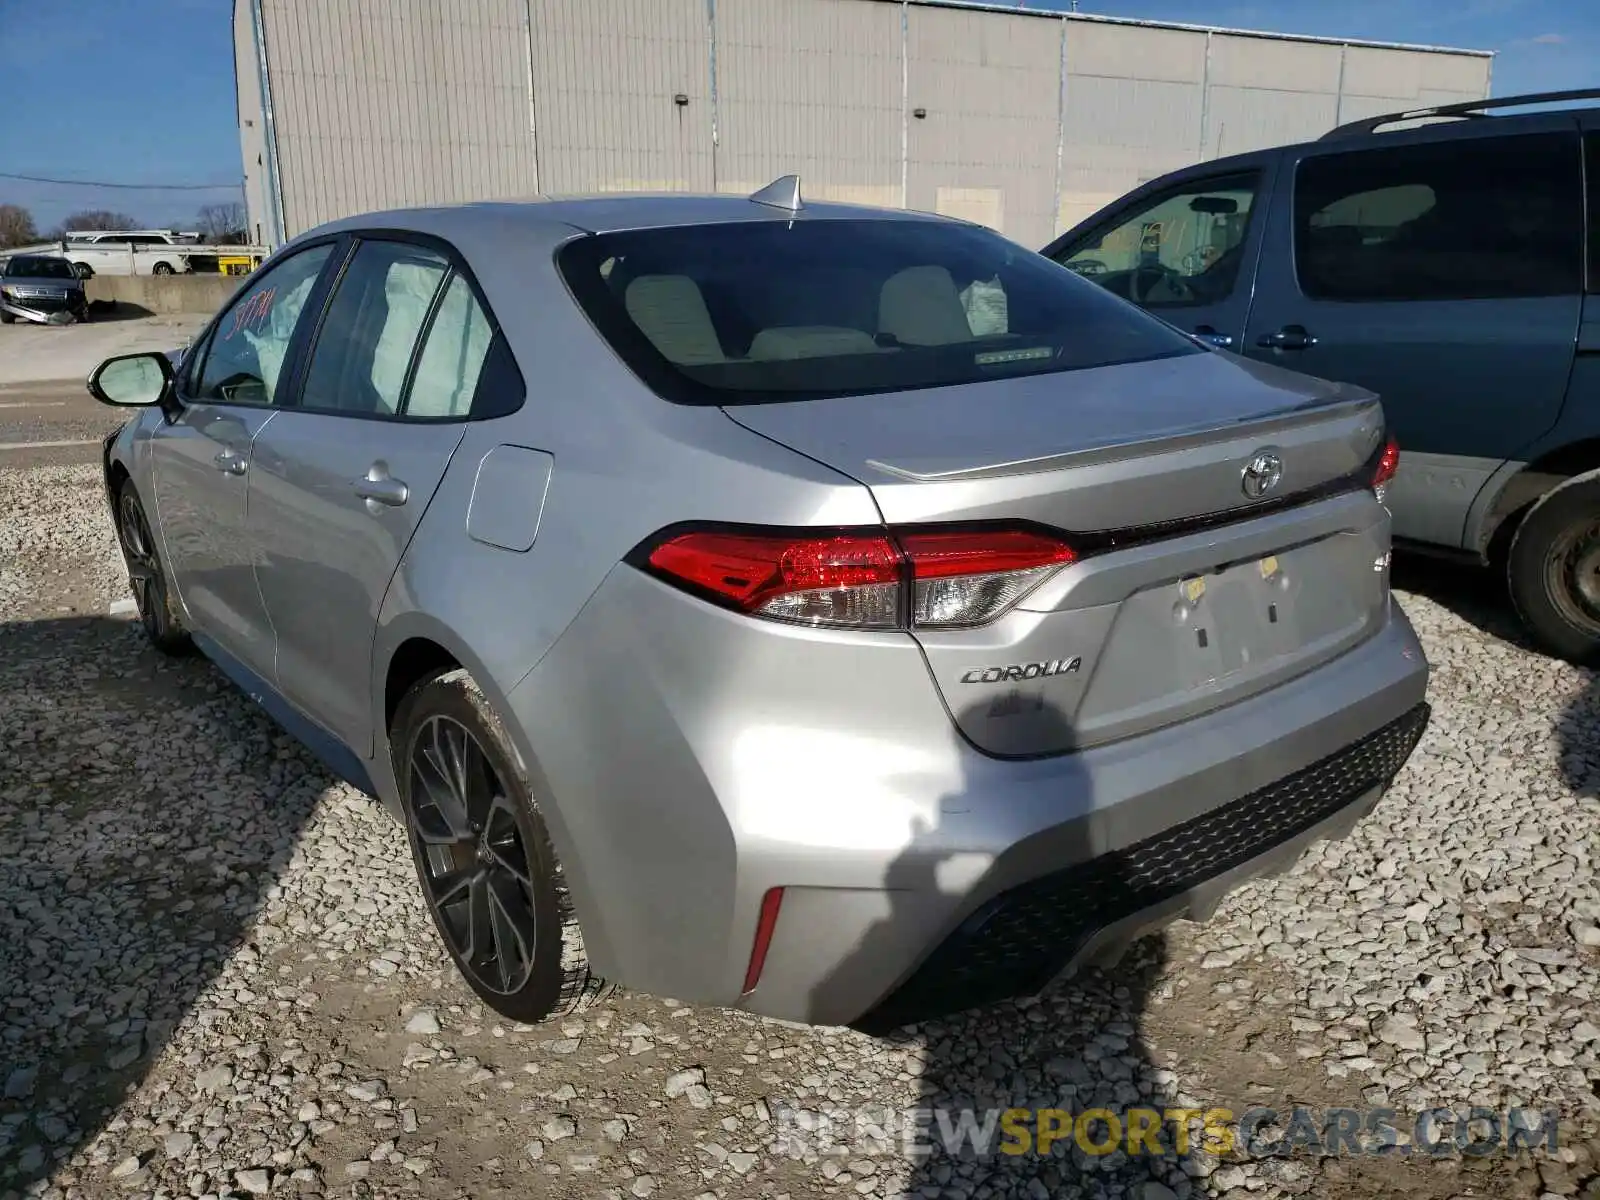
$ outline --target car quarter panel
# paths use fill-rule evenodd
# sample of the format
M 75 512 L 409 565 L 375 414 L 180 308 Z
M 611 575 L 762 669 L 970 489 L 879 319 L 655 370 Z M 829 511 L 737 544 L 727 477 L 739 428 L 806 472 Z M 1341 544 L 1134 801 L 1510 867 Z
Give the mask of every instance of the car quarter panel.
M 775 525 L 874 524 L 881 519 L 867 488 L 733 423 L 718 408 L 674 406 L 651 395 L 602 341 L 571 300 L 553 267 L 553 249 L 573 231 L 564 227 L 500 230 L 489 220 L 486 230 L 438 228 L 466 257 L 527 381 L 526 403 L 510 416 L 467 423 L 463 438 L 389 587 L 376 628 L 370 693 L 375 726 L 384 729 L 388 665 L 405 640 L 422 636 L 443 646 L 472 673 L 497 711 L 509 712 L 506 699 L 556 642 L 609 572 L 643 539 L 679 521 L 731 519 Z M 485 462 L 505 457 L 502 446 L 532 450 L 549 477 L 533 543 L 524 550 L 470 535 L 469 522 L 482 531 L 484 497 L 473 498 Z M 605 963 L 605 932 L 595 927 L 585 864 L 596 851 L 587 840 L 575 840 L 567 797 L 540 786 L 540 760 L 567 732 L 564 722 L 507 722 L 551 829 L 597 962 Z M 375 747 L 374 780 L 388 803 L 399 799 L 385 740 Z M 526 489 L 510 489 L 498 502 L 533 505 Z M 607 725 L 613 739 L 625 733 L 614 720 Z

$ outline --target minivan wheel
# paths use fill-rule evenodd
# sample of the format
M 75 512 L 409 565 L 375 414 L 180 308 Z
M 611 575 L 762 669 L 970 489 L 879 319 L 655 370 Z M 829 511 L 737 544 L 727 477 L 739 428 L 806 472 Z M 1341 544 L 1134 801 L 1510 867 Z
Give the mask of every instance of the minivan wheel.
M 1538 645 L 1552 655 L 1581 665 L 1600 661 L 1600 481 L 1587 480 L 1558 487 L 1541 498 L 1523 518 L 1509 546 L 1507 566 L 1509 588 L 1516 608 Z
M 491 1009 L 512 1020 L 530 1024 L 586 1006 L 607 992 L 605 983 L 591 975 L 578 926 L 546 828 L 512 753 L 502 723 L 468 673 L 458 670 L 414 684 L 399 703 L 391 732 L 391 747 L 407 833 L 424 898 L 449 955 L 467 984 Z
M 191 647 L 191 641 L 171 592 L 141 500 L 131 480 L 124 480 L 117 492 L 117 531 L 128 572 L 130 586 L 142 625 L 151 644 L 162 653 L 175 656 L 186 653 Z

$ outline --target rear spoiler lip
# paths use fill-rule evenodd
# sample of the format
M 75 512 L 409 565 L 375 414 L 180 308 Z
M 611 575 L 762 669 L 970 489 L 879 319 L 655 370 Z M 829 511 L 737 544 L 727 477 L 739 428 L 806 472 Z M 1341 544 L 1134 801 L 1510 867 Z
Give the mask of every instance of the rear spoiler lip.
M 1040 457 L 938 471 L 920 471 L 870 458 L 865 465 L 890 476 L 916 483 L 969 481 L 1116 462 L 1129 458 L 1174 452 L 1219 440 L 1257 433 L 1265 438 L 1288 429 L 1347 415 L 1354 417 L 1371 410 L 1377 416 L 1374 427 L 1381 437 L 1383 426 L 1380 398 L 1367 392 L 1353 397 L 1343 391 L 1261 416 L 1244 417 L 1231 424 L 1218 425 L 1214 423 L 1173 430 L 1148 438 L 1091 446 Z

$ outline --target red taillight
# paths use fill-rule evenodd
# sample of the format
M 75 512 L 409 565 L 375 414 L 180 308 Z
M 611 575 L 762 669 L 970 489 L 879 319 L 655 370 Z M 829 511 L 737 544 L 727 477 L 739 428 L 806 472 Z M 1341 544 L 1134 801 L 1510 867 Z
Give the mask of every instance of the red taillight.
M 653 548 L 647 561 L 655 570 L 745 611 L 810 623 L 884 627 L 897 626 L 903 563 L 895 545 L 884 534 L 848 534 L 814 537 L 696 532 L 672 537 Z
M 758 922 L 742 991 L 743 995 L 753 991 L 759 980 L 778 917 L 783 895 L 783 888 L 768 889 L 763 897 L 758 918 Z
M 1396 474 L 1400 457 L 1400 450 L 1397 440 L 1391 435 L 1388 439 L 1376 466 L 1372 482 L 1373 489 L 1380 489 L 1390 481 Z
M 934 530 L 893 533 L 877 530 L 816 535 L 757 532 L 696 531 L 669 535 L 651 549 L 645 561 L 657 574 L 743 612 L 809 625 L 872 629 L 969 627 L 995 619 L 1058 567 L 1076 561 L 1075 551 L 1058 539 L 1028 530 Z

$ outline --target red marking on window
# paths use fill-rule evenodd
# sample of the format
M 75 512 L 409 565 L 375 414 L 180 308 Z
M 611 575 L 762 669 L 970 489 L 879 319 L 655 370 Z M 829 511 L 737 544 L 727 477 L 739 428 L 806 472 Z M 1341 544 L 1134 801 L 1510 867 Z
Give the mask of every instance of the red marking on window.
M 245 299 L 234 309 L 232 325 L 223 340 L 229 340 L 242 330 L 257 331 L 266 324 L 270 316 L 275 298 L 275 288 L 267 288 Z

